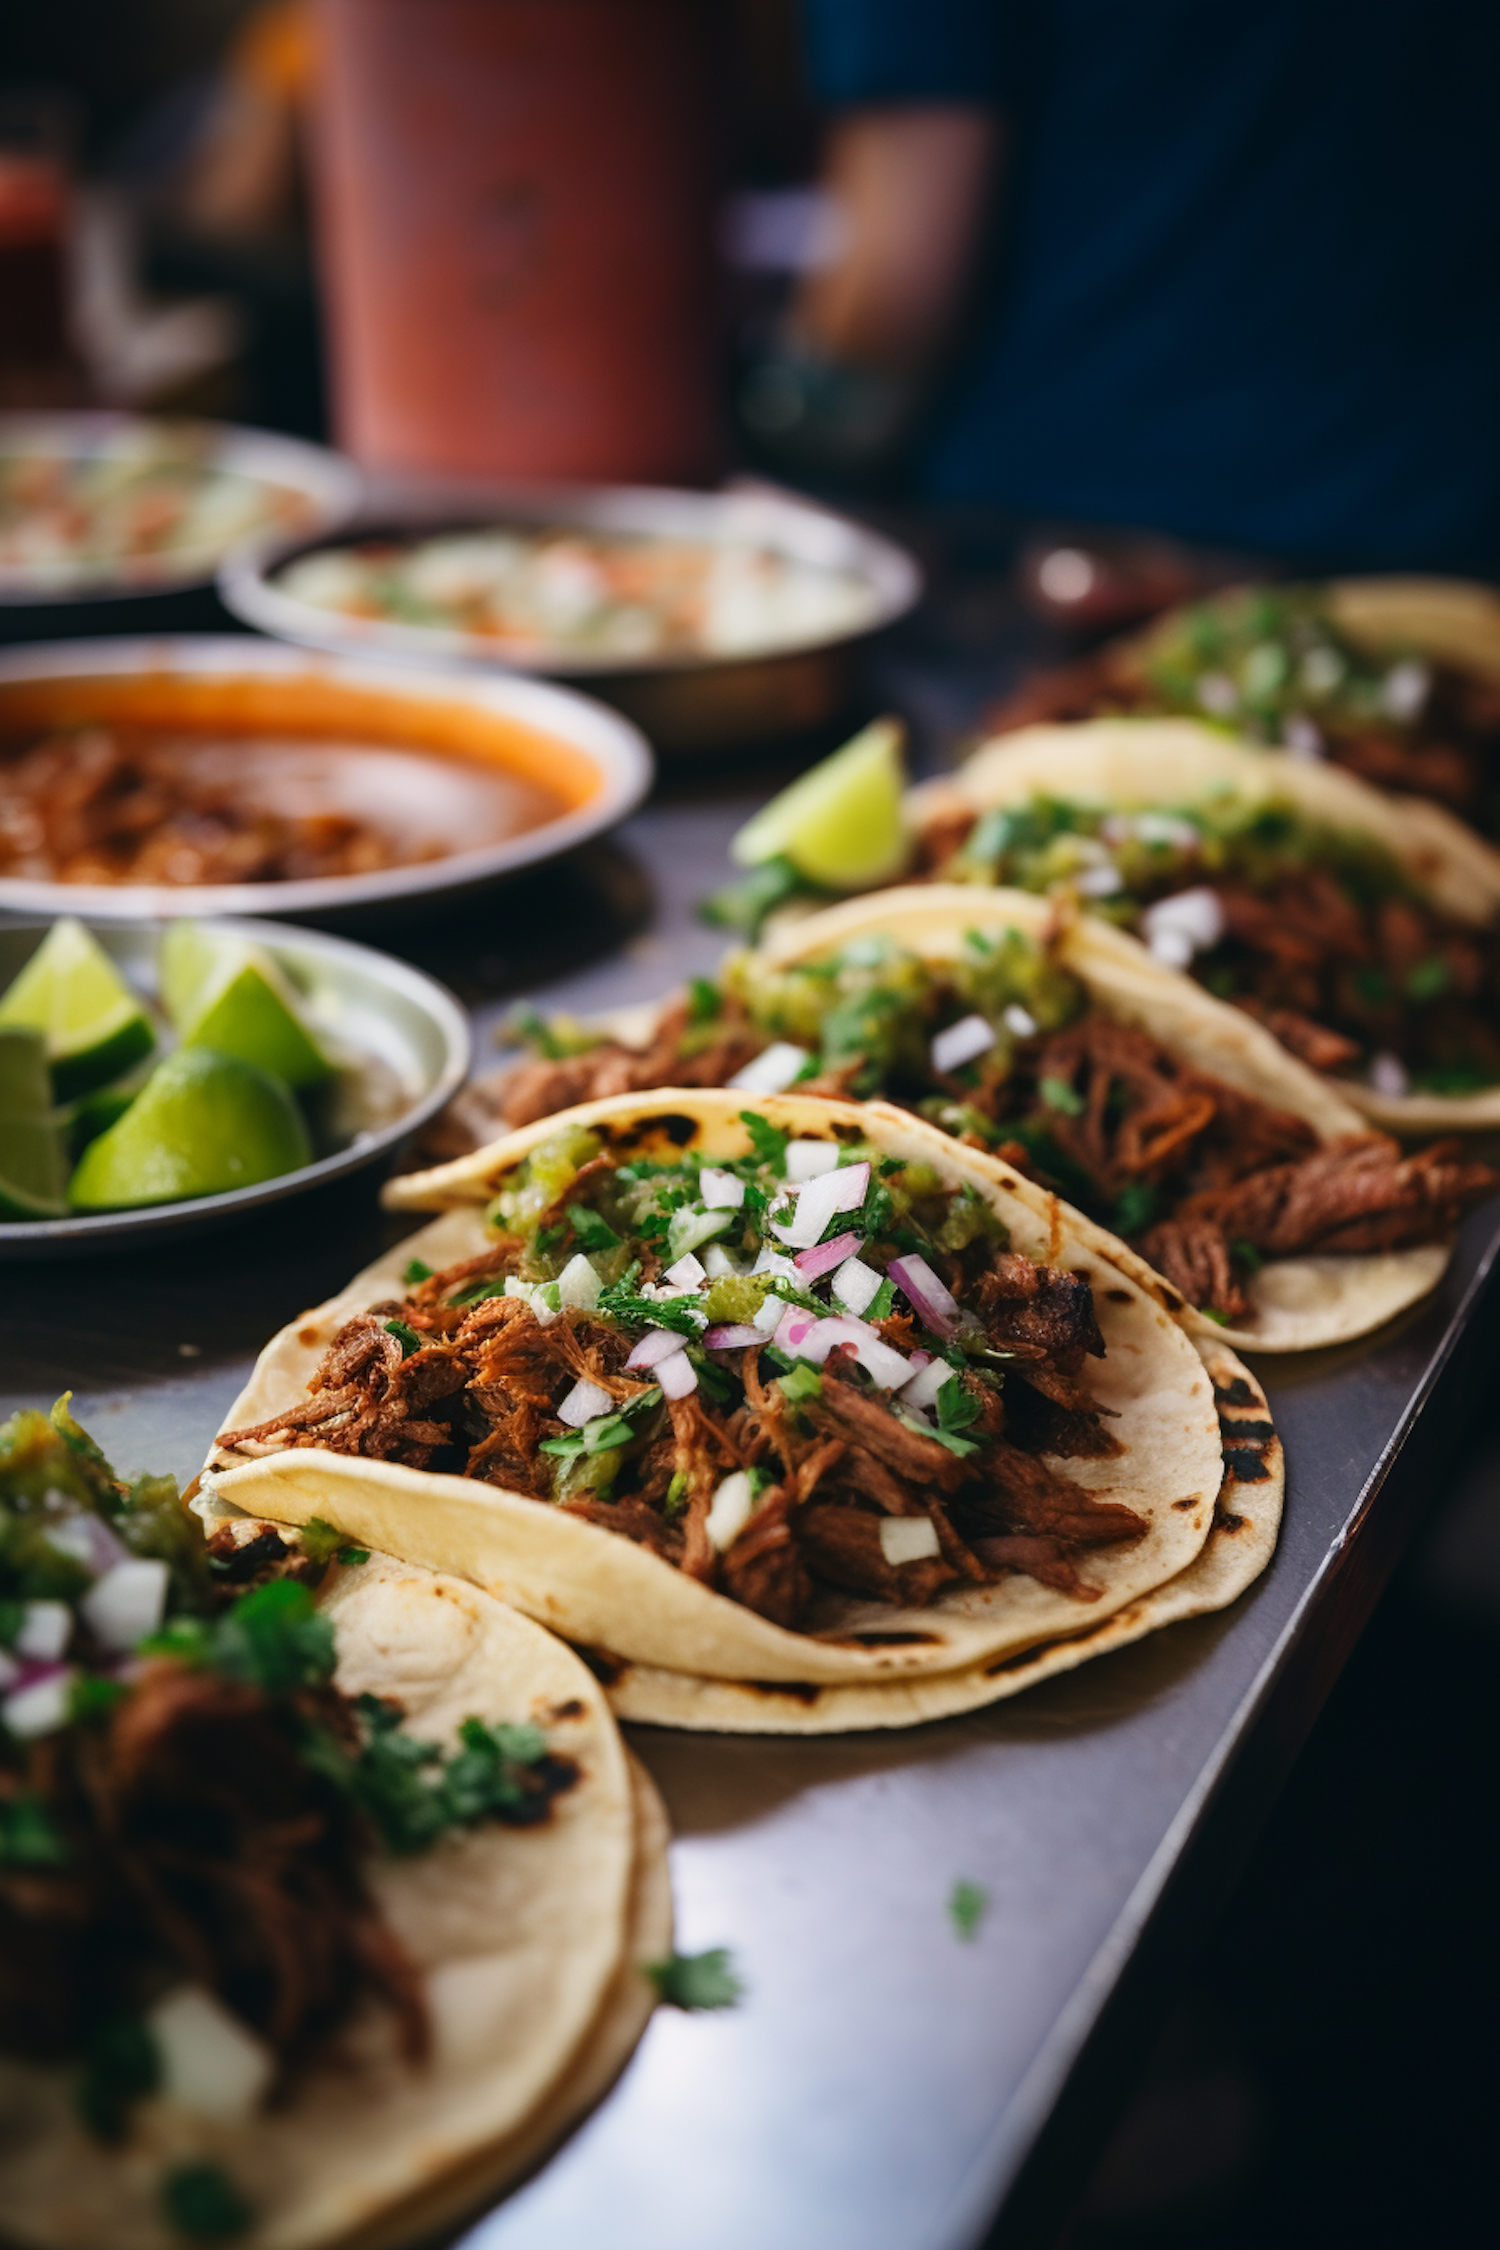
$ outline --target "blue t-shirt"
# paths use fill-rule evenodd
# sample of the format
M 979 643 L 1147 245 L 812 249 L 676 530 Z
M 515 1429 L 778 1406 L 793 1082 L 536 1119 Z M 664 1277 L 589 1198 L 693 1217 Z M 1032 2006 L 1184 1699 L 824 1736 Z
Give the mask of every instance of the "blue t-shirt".
M 1500 572 L 1500 0 L 1262 0 L 1248 8 L 1197 0 L 804 0 L 813 83 L 826 104 L 980 101 L 1003 111 L 1009 130 L 994 268 L 923 469 L 932 496 L 993 502 L 1022 511 L 1137 524 L 1327 564 Z

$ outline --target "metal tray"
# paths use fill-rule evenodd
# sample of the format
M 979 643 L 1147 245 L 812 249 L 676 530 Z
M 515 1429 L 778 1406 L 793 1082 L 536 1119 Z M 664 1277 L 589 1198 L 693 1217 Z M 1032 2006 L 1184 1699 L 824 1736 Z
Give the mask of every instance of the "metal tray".
M 459 2236 L 471 2250 L 767 2250 L 975 2250 L 1000 2212 L 991 2250 L 1047 2241 L 1108 2116 L 1125 2059 L 1147 2041 L 1464 1426 L 1470 1379 L 1500 1328 L 1500 1294 L 1487 1287 L 1500 1243 L 1500 1213 L 1475 1213 L 1437 1296 L 1364 1346 L 1261 1365 L 1287 1447 L 1290 1492 L 1281 1542 L 1268 1574 L 1228 1613 L 1175 1626 L 987 1713 L 897 1734 L 764 1742 L 631 1730 L 670 1807 L 680 1947 L 731 1946 L 749 1993 L 735 2012 L 687 2017 L 662 2009 L 613 2094 L 534 2178 Z M 270 1212 L 216 1256 L 174 1245 L 134 1264 L 43 1270 L 24 1277 L 25 1321 L 13 1321 L 4 1412 L 76 1388 L 75 1410 L 122 1466 L 193 1473 L 263 1339 L 294 1309 L 329 1294 L 403 1227 L 351 1190 L 339 1206 Z M 625 846 L 656 895 L 655 927 L 593 966 L 534 993 L 540 1004 L 588 1011 L 654 995 L 675 976 L 712 966 L 723 943 L 690 913 L 747 806 L 687 800 L 655 807 L 624 831 Z M 990 1905 L 972 1943 L 958 1940 L 945 1908 L 957 1878 L 983 1885 Z M 475 1012 L 482 1046 L 504 1012 L 498 995 Z M 473 946 L 461 927 L 429 941 L 462 952 Z M 528 982 L 527 959 L 510 956 L 506 989 Z

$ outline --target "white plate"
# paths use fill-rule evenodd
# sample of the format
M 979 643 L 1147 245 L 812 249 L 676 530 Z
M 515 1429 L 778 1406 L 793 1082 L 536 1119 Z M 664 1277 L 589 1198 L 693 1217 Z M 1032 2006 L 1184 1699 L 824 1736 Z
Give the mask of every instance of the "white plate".
M 637 805 L 650 785 L 654 765 L 643 735 L 622 716 L 574 692 L 508 674 L 435 676 L 432 671 L 325 655 L 245 636 L 164 637 L 47 643 L 0 654 L 0 729 L 9 685 L 28 681 L 166 673 L 194 679 L 302 678 L 346 684 L 410 709 L 410 740 L 420 746 L 423 708 L 459 706 L 551 736 L 583 756 L 597 776 L 593 793 L 574 809 L 503 841 L 373 873 L 281 882 L 173 886 L 81 885 L 0 876 L 0 912 L 152 919 L 189 915 L 327 916 L 472 888 L 563 853 L 618 823 Z

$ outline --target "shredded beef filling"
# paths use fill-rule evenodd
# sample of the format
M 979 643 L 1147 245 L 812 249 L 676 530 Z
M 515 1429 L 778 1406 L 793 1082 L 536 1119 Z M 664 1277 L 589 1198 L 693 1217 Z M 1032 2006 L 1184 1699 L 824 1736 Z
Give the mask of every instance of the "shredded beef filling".
M 556 1409 L 581 1376 L 605 1391 L 616 1410 L 654 1390 L 650 1373 L 626 1370 L 632 1337 L 609 1319 L 568 1307 L 544 1326 L 526 1300 L 498 1295 L 462 1305 L 447 1300 L 474 1285 L 481 1259 L 430 1277 L 405 1302 L 379 1305 L 345 1324 L 300 1404 L 260 1425 L 224 1434 L 224 1449 L 313 1446 L 477 1477 L 532 1496 L 645 1545 L 679 1569 L 787 1627 L 825 1622 L 831 1590 L 916 1607 L 948 1588 L 1022 1571 L 1083 1601 L 1097 1597 L 1084 1572 L 1090 1551 L 1139 1539 L 1147 1526 L 1131 1508 L 1091 1495 L 1042 1454 L 1107 1458 L 1120 1452 L 1085 1384 L 1085 1361 L 1104 1352 L 1088 1282 L 979 1241 L 941 1260 L 945 1282 L 982 1320 L 987 1359 L 1006 1379 L 960 1371 L 956 1378 L 968 1402 L 964 1447 L 955 1451 L 871 1389 L 846 1346 L 833 1350 L 817 1377 L 790 1398 L 758 1345 L 714 1354 L 729 1381 L 673 1399 L 660 1398 L 636 1415 L 604 1487 L 578 1487 L 540 1446 L 568 1432 Z M 747 1525 L 722 1553 L 709 1537 L 708 1516 L 717 1486 L 739 1469 L 758 1472 L 761 1489 Z M 935 1556 L 893 1564 L 881 1546 L 882 1519 L 926 1516 L 938 1538 Z M 502 1237 L 486 1263 L 498 1290 L 523 1245 Z M 912 1316 L 897 1313 L 876 1324 L 886 1342 L 910 1350 Z M 421 1339 L 414 1351 L 388 1328 L 394 1321 Z

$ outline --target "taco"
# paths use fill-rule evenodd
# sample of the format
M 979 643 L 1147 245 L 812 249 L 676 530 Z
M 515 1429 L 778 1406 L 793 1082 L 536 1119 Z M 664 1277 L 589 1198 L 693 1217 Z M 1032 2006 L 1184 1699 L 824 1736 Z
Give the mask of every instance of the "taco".
M 63 1405 L 51 1417 L 20 1413 L 0 1431 L 0 1610 L 5 1638 L 0 1726 L 0 2203 L 6 2241 L 43 2250 L 170 2250 L 188 2239 L 232 2236 L 254 2250 L 401 2240 L 493 2192 L 533 2162 L 621 2064 L 649 2015 L 650 1994 L 633 1962 L 664 1949 L 660 1817 L 630 1766 L 595 1679 L 563 1645 L 470 1584 L 350 1547 L 325 1524 L 294 1534 L 206 1499 L 212 1537 L 181 1507 L 170 1479 L 117 1480 Z
M 975 1149 L 1039 1180 L 1127 1242 L 1170 1284 L 1190 1326 L 1263 1351 L 1312 1349 L 1369 1332 L 1436 1285 L 1458 1216 L 1500 1186 L 1500 1175 L 1446 1143 L 1407 1155 L 1241 1011 L 1129 957 L 1111 927 L 1030 894 L 934 884 L 869 895 L 788 926 L 760 952 L 730 955 L 719 976 L 656 1008 L 589 1028 L 565 1021 L 529 1026 L 534 1055 L 470 1091 L 467 1108 L 518 1126 L 601 1092 L 705 1082 L 753 1089 L 794 1080 L 801 1092 L 895 1100 Z
M 1110 1238 L 1002 1165 L 979 1166 L 949 1138 L 891 1106 L 676 1089 L 597 1102 L 524 1130 L 449 1166 L 389 1183 L 388 1201 L 445 1215 L 271 1342 L 221 1436 L 212 1468 L 217 1491 L 258 1515 L 295 1522 L 314 1515 L 417 1560 L 457 1570 L 603 1656 L 711 1678 L 872 1685 L 952 1673 L 1013 1654 L 1116 1612 L 1187 1568 L 1206 1541 L 1223 1464 L 1210 1384 L 1192 1345 L 1151 1292 L 1112 1262 Z
M 1075 893 L 1093 914 L 1141 937 L 1146 951 L 1116 939 L 1123 960 L 1187 971 L 1213 993 L 1247 1011 L 1366 1115 L 1399 1132 L 1485 1128 L 1500 1121 L 1500 852 L 1430 802 L 1384 795 L 1337 768 L 1253 748 L 1185 720 L 1102 720 L 1072 727 L 1039 727 L 989 742 L 953 775 L 915 790 L 911 807 L 927 869 L 943 879 Z
M 1182 715 L 1218 721 L 1242 737 L 1336 763 L 1376 786 L 1434 800 L 1493 835 L 1500 832 L 1500 593 L 1465 581 L 1377 577 L 1324 584 L 1243 586 L 1167 614 L 1148 627 L 1060 670 L 1034 677 L 989 716 L 990 731 L 1109 715 Z
M 1224 1469 L 1208 1539 L 1185 1571 L 1112 1614 L 1071 1634 L 952 1673 L 881 1686 L 733 1681 L 699 1678 L 620 1660 L 608 1667 L 609 1695 L 619 1717 L 631 1721 L 727 1732 L 764 1733 L 833 1733 L 935 1720 L 1007 1698 L 1141 1639 L 1167 1625 L 1228 1608 L 1265 1569 L 1275 1548 L 1285 1497 L 1284 1458 L 1264 1391 L 1249 1369 L 1222 1343 L 1199 1337 L 1196 1344 L 1211 1377 L 1220 1422 Z

